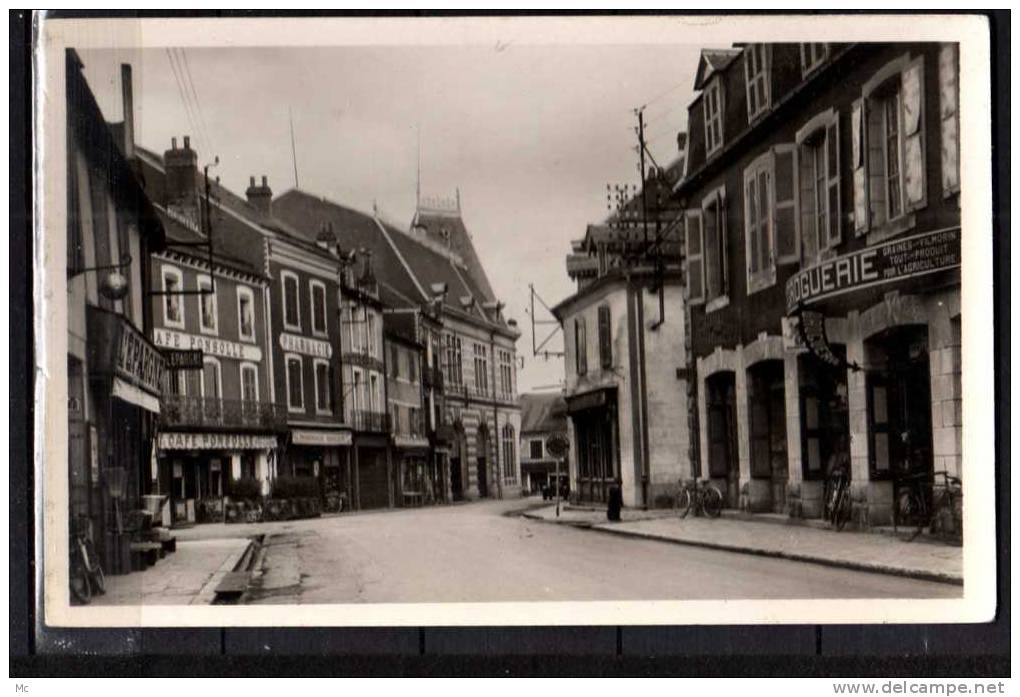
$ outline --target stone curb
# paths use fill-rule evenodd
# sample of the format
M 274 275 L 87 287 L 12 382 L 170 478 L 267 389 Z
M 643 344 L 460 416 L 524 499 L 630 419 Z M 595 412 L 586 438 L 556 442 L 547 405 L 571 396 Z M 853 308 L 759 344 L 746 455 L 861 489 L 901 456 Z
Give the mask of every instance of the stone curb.
M 672 537 L 658 534 L 619 529 L 600 523 L 591 523 L 576 521 L 556 521 L 533 514 L 526 514 L 522 517 L 552 524 L 568 525 L 624 537 L 653 540 L 668 543 L 791 560 L 873 573 L 878 573 L 961 586 L 964 579 L 959 575 L 913 568 L 832 558 L 787 551 Z
M 226 575 L 234 570 L 240 561 L 256 543 L 254 539 L 249 539 L 248 544 L 242 547 L 237 551 L 228 555 L 217 570 L 203 586 L 199 593 L 190 601 L 189 605 L 211 605 L 215 599 L 216 595 L 215 591 L 219 584 Z

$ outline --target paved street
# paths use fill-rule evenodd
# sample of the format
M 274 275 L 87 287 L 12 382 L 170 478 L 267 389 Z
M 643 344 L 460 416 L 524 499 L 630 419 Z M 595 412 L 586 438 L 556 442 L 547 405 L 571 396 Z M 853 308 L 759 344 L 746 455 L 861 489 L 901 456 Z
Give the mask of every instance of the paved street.
M 202 526 L 192 534 L 249 534 L 255 531 L 267 533 L 263 572 L 250 601 L 257 603 L 417 602 L 747 598 L 958 597 L 960 589 L 954 586 L 791 561 L 621 537 L 502 514 L 528 505 L 520 499 L 411 510 L 371 512 L 345 516 L 251 526 Z

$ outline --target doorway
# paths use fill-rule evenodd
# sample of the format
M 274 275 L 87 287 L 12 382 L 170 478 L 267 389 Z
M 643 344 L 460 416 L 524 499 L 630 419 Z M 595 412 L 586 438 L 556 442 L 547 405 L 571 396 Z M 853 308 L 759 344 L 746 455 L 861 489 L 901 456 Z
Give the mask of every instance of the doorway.
M 735 372 L 721 372 L 706 378 L 706 391 L 709 477 L 719 485 L 724 495 L 725 506 L 729 508 L 739 508 L 739 464 L 737 453 L 735 398 Z
M 750 429 L 750 472 L 752 478 L 767 481 L 768 500 L 758 502 L 756 507 L 778 513 L 784 512 L 786 504 L 786 488 L 788 477 L 784 366 L 783 361 L 769 360 L 755 364 L 748 369 L 748 397 Z M 752 499 L 752 506 L 757 504 Z

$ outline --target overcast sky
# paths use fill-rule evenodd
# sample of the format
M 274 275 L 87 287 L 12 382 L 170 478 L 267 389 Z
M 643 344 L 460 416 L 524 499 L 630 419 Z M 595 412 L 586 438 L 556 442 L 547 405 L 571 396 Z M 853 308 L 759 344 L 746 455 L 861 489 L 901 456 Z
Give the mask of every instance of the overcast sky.
M 520 392 L 556 385 L 563 379 L 562 359 L 545 360 L 531 356 L 531 325 L 527 314 L 529 282 L 551 306 L 574 291 L 563 264 L 571 241 L 606 214 L 606 183 L 638 183 L 634 107 L 647 103 L 647 137 L 656 160 L 663 166 L 676 155 L 676 132 L 684 129 L 700 45 L 642 46 L 631 45 L 532 47 L 514 44 L 504 47 L 375 47 L 218 49 L 81 51 L 86 75 L 108 120 L 121 120 L 119 63 L 134 65 L 136 141 L 157 153 L 169 148 L 170 137 L 190 134 L 201 165 L 219 155 L 221 182 L 242 196 L 250 175 L 267 175 L 275 195 L 295 186 L 288 118 L 292 111 L 300 188 L 370 212 L 374 202 L 383 216 L 405 229 L 414 213 L 418 128 L 421 134 L 423 196 L 452 196 L 459 186 L 464 217 L 492 285 L 522 329 L 517 352 L 526 362 L 519 374 Z M 185 101 L 174 72 L 184 75 Z

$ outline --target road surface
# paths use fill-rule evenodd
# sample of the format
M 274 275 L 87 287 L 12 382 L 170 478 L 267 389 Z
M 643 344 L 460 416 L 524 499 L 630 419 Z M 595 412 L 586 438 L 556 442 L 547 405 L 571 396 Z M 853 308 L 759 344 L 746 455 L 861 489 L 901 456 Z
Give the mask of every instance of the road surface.
M 959 597 L 960 587 L 893 576 L 852 571 L 813 564 L 623 537 L 505 515 L 528 504 L 520 500 L 490 501 L 408 510 L 365 512 L 345 516 L 251 526 L 236 533 L 266 532 L 263 573 L 248 602 L 278 604 L 591 600 Z

